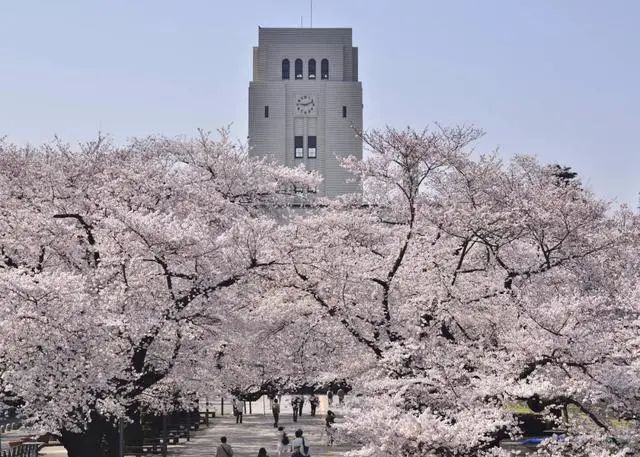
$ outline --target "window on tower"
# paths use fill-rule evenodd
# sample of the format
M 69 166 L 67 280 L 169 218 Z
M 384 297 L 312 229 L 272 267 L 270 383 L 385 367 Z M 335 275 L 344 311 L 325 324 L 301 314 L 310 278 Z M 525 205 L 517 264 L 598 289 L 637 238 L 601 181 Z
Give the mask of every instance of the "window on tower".
M 283 59 L 282 64 L 282 80 L 286 80 L 290 79 L 290 64 L 289 59 Z
M 264 117 L 267 118 L 269 117 L 269 106 L 267 105 L 265 105 L 264 110 Z
M 316 158 L 317 156 L 317 137 L 315 136 L 308 136 L 307 142 L 308 150 L 308 158 Z
M 324 58 L 326 59 L 322 59 L 321 64 L 321 79 L 326 80 L 330 79 L 329 78 L 329 63 L 328 59 Z
M 294 157 L 297 158 L 303 158 L 304 156 L 303 136 L 294 136 Z
M 342 109 L 342 117 L 345 118 L 347 117 L 347 106 L 344 106 L 343 104 Z
M 295 79 L 303 79 L 303 63 L 301 59 L 296 59 L 295 62 Z
M 316 63 L 315 59 L 310 59 L 308 62 L 308 78 L 311 79 L 316 79 Z

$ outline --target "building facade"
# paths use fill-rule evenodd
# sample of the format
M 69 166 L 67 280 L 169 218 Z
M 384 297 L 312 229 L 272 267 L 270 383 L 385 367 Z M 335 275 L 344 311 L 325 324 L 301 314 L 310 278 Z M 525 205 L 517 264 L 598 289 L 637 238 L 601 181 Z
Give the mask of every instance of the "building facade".
M 310 170 L 318 170 L 324 178 L 321 188 L 309 190 L 328 197 L 360 191 L 360 184 L 354 181 L 352 175 L 341 168 L 338 159 L 352 155 L 362 159 L 362 141 L 356 133 L 362 130 L 362 86 L 358 79 L 358 49 L 352 46 L 352 30 L 347 28 L 259 28 L 259 43 L 253 50 L 253 78 L 249 87 L 249 139 L 250 155 L 270 158 L 282 164 L 294 167 L 302 163 Z

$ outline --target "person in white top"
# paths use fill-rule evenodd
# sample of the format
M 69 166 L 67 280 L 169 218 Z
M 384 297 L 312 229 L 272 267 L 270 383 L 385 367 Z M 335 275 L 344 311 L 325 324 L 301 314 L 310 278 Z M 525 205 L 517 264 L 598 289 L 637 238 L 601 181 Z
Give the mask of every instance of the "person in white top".
M 301 429 L 297 429 L 295 433 L 296 438 L 295 438 L 292 443 L 292 448 L 294 449 L 299 448 L 300 455 L 307 456 L 310 454 L 304 450 L 309 448 L 308 442 L 307 444 L 303 436 L 303 432 Z

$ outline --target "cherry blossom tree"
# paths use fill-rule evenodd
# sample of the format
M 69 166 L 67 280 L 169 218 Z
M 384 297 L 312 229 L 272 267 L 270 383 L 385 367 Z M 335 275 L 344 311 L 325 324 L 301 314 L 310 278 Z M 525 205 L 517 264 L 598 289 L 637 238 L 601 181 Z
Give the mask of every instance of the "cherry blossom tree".
M 22 409 L 34 426 L 59 433 L 71 457 L 115 453 L 115 421 L 121 418 L 138 425 L 141 409 L 167 409 L 174 393 L 227 389 L 246 394 L 346 377 L 355 389 L 340 432 L 359 446 L 354 456 L 472 456 L 507 455 L 498 446 L 500 440 L 520 433 L 513 408 L 520 404 L 550 414 L 560 409 L 570 413 L 556 424 L 568 430 L 563 441 L 550 440 L 539 451 L 545 455 L 618 455 L 639 450 L 638 426 L 632 419 L 639 404 L 638 222 L 635 216 L 595 198 L 566 168 L 543 166 L 525 155 L 505 164 L 493 155 L 474 158 L 469 150 L 482 132 L 465 126 L 421 131 L 388 129 L 362 135 L 372 154 L 365 161 L 346 160 L 344 164 L 363 184 L 363 193 L 328 202 L 315 199 L 302 205 L 296 189 L 317 186 L 318 176 L 249 159 L 224 136 L 217 142 L 205 135 L 193 140 L 142 139 L 118 149 L 102 139 L 75 150 L 61 143 L 35 148 L 3 145 L 0 154 L 0 312 L 1 400 Z
M 270 303 L 308 314 L 307 321 L 322 323 L 323 335 L 334 335 L 333 355 L 345 363 L 330 365 L 334 375 L 347 377 L 362 396 L 353 400 L 342 431 L 361 446 L 358 456 L 454 456 L 501 455 L 499 440 L 519 433 L 512 408 L 525 401 L 535 410 L 551 412 L 555 406 L 570 410 L 565 441 L 547 444 L 549 455 L 616 455 L 638 451 L 638 426 L 628 419 L 638 410 L 638 331 L 637 220 L 624 209 L 616 211 L 581 187 L 577 180 L 558 179 L 557 171 L 523 155 L 504 165 L 495 155 L 472 159 L 469 146 L 482 134 L 473 127 L 439 128 L 423 131 L 375 131 L 362 135 L 372 154 L 365 161 L 348 160 L 344 163 L 362 180 L 364 193 L 313 211 L 283 229 L 290 245 L 286 250 L 288 267 L 281 272 L 280 289 Z
M 18 147 L 5 142 L 0 145 L 0 291 L 0 362 L 0 400 L 17 408 L 35 428 L 59 434 L 70 457 L 117 455 L 117 420 L 122 418 L 138 427 L 141 409 L 164 410 L 175 391 L 190 392 L 221 387 L 212 368 L 224 353 L 228 330 L 234 328 L 245 290 L 272 267 L 277 250 L 272 236 L 276 215 L 282 220 L 297 188 L 317 186 L 318 176 L 250 158 L 223 133 L 219 141 L 202 132 L 197 139 L 145 138 L 117 148 L 101 137 L 76 149 L 60 142 L 40 147 Z

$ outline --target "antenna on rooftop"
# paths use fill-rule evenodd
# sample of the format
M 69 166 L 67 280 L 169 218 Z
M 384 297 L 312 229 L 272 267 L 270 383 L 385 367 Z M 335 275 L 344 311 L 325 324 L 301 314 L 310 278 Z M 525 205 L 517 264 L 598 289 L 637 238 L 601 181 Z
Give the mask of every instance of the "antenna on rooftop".
M 310 28 L 314 27 L 313 26 L 313 0 L 310 0 Z
M 302 28 L 303 26 L 303 16 L 301 15 L 300 27 Z

